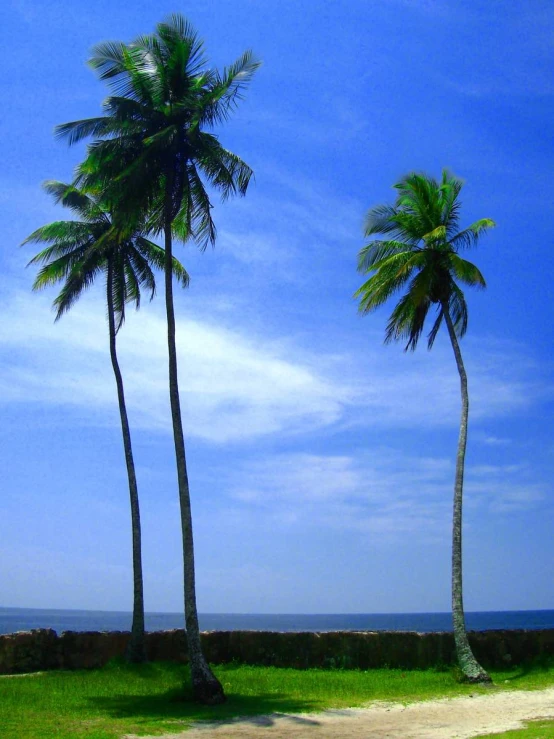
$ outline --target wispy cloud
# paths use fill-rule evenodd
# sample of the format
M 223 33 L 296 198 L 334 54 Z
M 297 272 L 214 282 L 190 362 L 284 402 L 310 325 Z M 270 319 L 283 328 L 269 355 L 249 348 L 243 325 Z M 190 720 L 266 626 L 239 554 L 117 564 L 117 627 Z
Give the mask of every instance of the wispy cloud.
M 341 405 L 347 400 L 347 389 L 331 385 L 309 362 L 287 358 L 268 341 L 255 343 L 239 333 L 197 319 L 180 319 L 178 323 L 181 371 L 181 391 L 190 425 L 190 433 L 201 438 L 218 442 L 251 437 L 287 429 L 291 432 L 333 423 L 341 415 Z M 53 325 L 46 300 L 20 294 L 5 308 L 13 318 L 0 329 L 0 341 L 5 352 L 0 371 L 0 386 L 3 402 L 57 404 L 89 410 L 92 424 L 114 404 L 114 391 L 107 351 L 107 337 L 102 305 L 94 300 L 83 303 L 57 325 Z M 142 427 L 168 429 L 165 329 L 164 319 L 153 311 L 143 311 L 139 321 L 130 316 L 127 325 L 120 335 L 120 353 L 126 381 L 128 402 L 135 424 Z M 113 413 L 105 417 L 116 422 Z
M 361 354 L 317 349 L 319 341 L 305 347 L 292 338 L 262 336 L 237 323 L 230 304 L 224 314 L 192 316 L 178 320 L 178 343 L 180 355 L 181 393 L 186 408 L 188 433 L 207 441 L 222 442 L 250 439 L 269 434 L 295 434 L 329 426 L 428 428 L 457 425 L 459 418 L 459 382 L 448 345 L 433 352 L 410 355 L 384 350 L 379 343 Z M 104 308 L 99 299 L 87 299 L 54 326 L 48 298 L 20 292 L 3 297 L 1 309 L 11 319 L 0 324 L 0 400 L 5 403 L 54 405 L 76 409 L 80 423 L 96 424 L 117 423 L 113 378 L 109 364 Z M 159 304 L 130 315 L 118 341 L 133 424 L 142 428 L 168 430 L 165 323 Z M 486 349 L 468 352 L 472 393 L 472 419 L 476 421 L 520 410 L 545 395 L 545 383 L 533 377 L 533 366 L 518 365 L 518 348 L 488 341 Z
M 362 449 L 351 455 L 319 455 L 299 453 L 283 454 L 247 462 L 232 472 L 228 493 L 235 516 L 241 517 L 241 526 L 266 524 L 287 529 L 312 527 L 370 535 L 375 541 L 391 541 L 409 535 L 421 540 L 447 540 L 450 534 L 454 472 L 454 459 L 407 455 L 401 449 L 379 448 L 372 451 Z M 511 515 L 534 509 L 544 504 L 546 497 L 544 487 L 533 475 L 530 469 L 523 463 L 519 465 L 496 466 L 492 465 L 467 466 L 466 499 L 472 511 L 484 510 L 493 515 Z
M 474 466 L 469 469 L 466 484 L 466 491 L 470 497 L 471 505 L 484 507 L 495 514 L 514 514 L 531 510 L 547 502 L 548 496 L 548 490 L 544 483 L 537 480 L 537 473 L 523 460 L 522 462 L 498 465 L 488 464 Z
M 280 455 L 247 463 L 236 473 L 240 479 L 230 485 L 229 495 L 243 513 L 249 511 L 264 511 L 264 521 L 269 516 L 277 525 L 288 527 L 315 527 L 341 531 L 348 530 L 387 539 L 418 531 L 424 536 L 441 536 L 448 518 L 449 502 L 444 497 L 444 482 L 452 466 L 448 460 L 423 457 L 406 457 L 392 449 L 379 449 L 371 453 L 362 450 L 355 456 L 343 456 L 303 454 Z

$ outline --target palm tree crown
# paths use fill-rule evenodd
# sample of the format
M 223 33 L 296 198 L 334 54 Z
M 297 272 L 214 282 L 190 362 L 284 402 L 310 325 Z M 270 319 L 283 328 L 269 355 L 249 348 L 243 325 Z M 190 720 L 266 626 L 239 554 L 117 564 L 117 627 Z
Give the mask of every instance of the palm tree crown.
M 359 253 L 358 268 L 361 273 L 373 273 L 354 295 L 360 298 L 359 310 L 364 314 L 377 308 L 408 283 L 408 289 L 391 314 L 386 331 L 385 341 L 407 340 L 406 349 L 415 350 L 430 308 L 436 307 L 435 321 L 428 335 L 428 347 L 432 347 L 447 309 L 451 316 L 457 336 L 462 337 L 467 329 L 468 318 L 466 301 L 457 281 L 476 287 L 485 287 L 485 280 L 475 265 L 459 256 L 459 251 L 475 244 L 481 234 L 496 224 L 490 219 L 481 219 L 464 229 L 459 231 L 460 191 L 463 183 L 444 170 L 440 182 L 421 174 L 411 173 L 394 186 L 398 193 L 394 206 L 382 205 L 371 209 L 367 216 L 365 233 L 368 237 L 381 234 L 388 238 L 371 242 Z
M 148 290 L 151 299 L 155 295 L 156 286 L 152 266 L 163 270 L 165 258 L 164 250 L 146 237 L 144 224 L 129 234 L 129 228 L 121 225 L 112 217 L 108 204 L 98 195 L 87 193 L 74 186 L 56 181 L 47 181 L 43 187 L 59 203 L 71 209 L 82 220 L 76 221 L 57 221 L 37 229 L 22 244 L 33 242 L 51 244 L 31 259 L 29 264 L 43 264 L 34 282 L 34 289 L 41 289 L 65 280 L 62 289 L 54 301 L 57 320 L 70 309 L 83 292 L 92 285 L 96 277 L 103 273 L 107 276 L 109 267 L 112 271 L 112 298 L 117 331 L 125 319 L 125 305 L 132 302 L 138 309 L 141 298 L 141 289 Z M 189 277 L 181 262 L 173 258 L 173 273 L 184 286 L 188 285 Z
M 81 169 L 81 178 L 102 176 L 106 185 L 127 186 L 120 206 L 130 212 L 147 211 L 160 232 L 169 220 L 174 234 L 184 240 L 193 235 L 202 246 L 215 242 L 216 230 L 211 214 L 212 206 L 204 180 L 225 198 L 233 194 L 245 194 L 253 171 L 237 156 L 223 147 L 215 134 L 206 130 L 227 119 L 236 106 L 259 64 L 248 50 L 221 73 L 207 67 L 202 42 L 187 21 L 179 15 L 172 15 L 167 22 L 158 24 L 156 34 L 141 36 L 132 43 L 114 42 L 102 43 L 94 48 L 90 64 L 111 87 L 114 94 L 104 101 L 104 116 L 60 125 L 56 130 L 58 136 L 68 138 L 70 145 L 88 137 L 96 138 Z

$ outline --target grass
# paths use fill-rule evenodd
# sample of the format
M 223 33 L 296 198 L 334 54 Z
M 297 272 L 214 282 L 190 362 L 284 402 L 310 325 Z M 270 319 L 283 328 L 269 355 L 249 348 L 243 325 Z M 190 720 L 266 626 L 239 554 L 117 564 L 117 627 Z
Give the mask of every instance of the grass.
M 528 722 L 523 729 L 509 731 L 500 734 L 484 735 L 475 739 L 554 739 L 554 721 L 550 720 L 539 720 Z
M 362 705 L 378 700 L 406 702 L 451 696 L 484 693 L 491 689 L 459 683 L 452 671 L 348 670 L 303 670 L 237 665 L 218 666 L 215 671 L 224 685 L 229 700 L 223 706 L 208 708 L 193 704 L 182 683 L 188 686 L 187 667 L 168 663 L 155 663 L 139 666 L 112 664 L 100 670 L 84 671 L 57 671 L 22 676 L 0 677 L 0 736 L 4 739 L 64 739 L 68 738 L 115 739 L 127 733 L 142 735 L 181 731 L 198 719 L 225 720 L 231 717 L 279 712 L 293 713 Z M 532 689 L 554 685 L 554 667 L 533 667 L 491 673 L 498 689 Z

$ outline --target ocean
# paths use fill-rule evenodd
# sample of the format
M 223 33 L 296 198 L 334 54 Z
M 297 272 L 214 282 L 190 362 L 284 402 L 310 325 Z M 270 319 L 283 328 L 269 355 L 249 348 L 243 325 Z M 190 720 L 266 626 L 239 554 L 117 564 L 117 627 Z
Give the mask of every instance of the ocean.
M 199 614 L 200 627 L 202 631 L 221 630 L 246 630 L 287 632 L 304 631 L 316 632 L 339 631 L 406 631 L 429 632 L 452 631 L 451 613 L 414 613 L 410 614 Z M 39 628 L 51 628 L 60 633 L 64 631 L 125 631 L 131 628 L 131 612 L 6 608 L 0 607 L 0 634 Z M 533 611 L 472 612 L 466 613 L 467 629 L 472 630 L 513 629 L 554 629 L 554 610 Z M 155 631 L 184 628 L 184 616 L 178 613 L 146 613 L 146 631 Z

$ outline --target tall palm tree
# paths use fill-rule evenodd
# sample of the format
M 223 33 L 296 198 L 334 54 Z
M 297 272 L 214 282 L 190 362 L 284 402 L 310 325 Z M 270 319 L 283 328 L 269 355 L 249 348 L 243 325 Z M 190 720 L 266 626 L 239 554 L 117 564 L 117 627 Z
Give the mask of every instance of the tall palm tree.
M 457 281 L 473 287 L 485 288 L 485 280 L 476 266 L 458 255 L 460 250 L 474 245 L 484 232 L 495 225 L 491 219 L 481 219 L 459 232 L 460 199 L 462 182 L 444 170 L 440 182 L 421 174 L 411 173 L 394 186 L 398 193 L 394 206 L 380 205 L 370 210 L 366 221 L 365 236 L 370 237 L 381 234 L 385 239 L 371 241 L 359 254 L 358 270 L 371 275 L 354 295 L 360 298 L 359 310 L 364 314 L 375 310 L 402 288 L 407 288 L 391 314 L 384 341 L 407 340 L 405 350 L 415 350 L 430 308 L 435 308 L 435 319 L 428 336 L 428 349 L 432 347 L 443 320 L 446 325 L 460 376 L 462 405 L 454 490 L 452 555 L 452 604 L 454 632 L 458 659 L 465 676 L 472 682 L 490 682 L 490 677 L 474 657 L 467 638 L 463 605 L 462 576 L 462 499 L 469 405 L 467 378 L 458 339 L 466 333 L 468 318 L 466 301 Z
M 76 221 L 58 221 L 37 229 L 23 243 L 46 243 L 51 244 L 36 255 L 28 264 L 42 265 L 32 288 L 38 290 L 63 281 L 63 287 L 54 301 L 57 321 L 71 307 L 100 274 L 105 275 L 110 356 L 116 383 L 131 506 L 133 569 L 133 613 L 131 635 L 127 652 L 128 661 L 140 662 L 145 660 L 145 637 L 140 514 L 137 483 L 123 383 L 116 350 L 116 336 L 124 321 L 126 304 L 133 303 L 139 308 L 142 288 L 149 291 L 151 299 L 155 293 L 155 278 L 151 267 L 165 268 L 165 250 L 146 238 L 143 224 L 134 230 L 122 229 L 113 218 L 107 205 L 100 197 L 61 182 L 49 181 L 43 187 L 59 203 L 70 208 L 82 220 Z M 189 280 L 187 272 L 177 260 L 172 259 L 172 272 L 185 287 Z
M 237 156 L 224 148 L 210 129 L 229 118 L 259 65 L 248 51 L 221 73 L 208 67 L 201 41 L 189 23 L 181 15 L 172 15 L 167 21 L 157 25 L 155 34 L 140 37 L 130 44 L 110 42 L 95 47 L 90 63 L 102 79 L 108 81 L 114 93 L 104 104 L 105 116 L 61 125 L 56 129 L 59 136 L 68 138 L 70 144 L 91 136 L 96 139 L 89 147 L 89 155 L 81 170 L 82 180 L 86 182 L 89 173 L 102 173 L 105 187 L 118 189 L 120 207 L 131 214 L 143 212 L 164 236 L 166 262 L 165 281 L 169 366 L 169 386 L 180 503 L 183 544 L 185 619 L 194 699 L 213 705 L 225 700 L 223 689 L 202 654 L 196 602 L 193 535 L 190 496 L 178 384 L 171 260 L 174 235 L 183 241 L 194 237 L 202 248 L 215 243 L 216 233 L 207 186 L 219 192 L 224 199 L 233 194 L 245 195 L 253 171 Z

